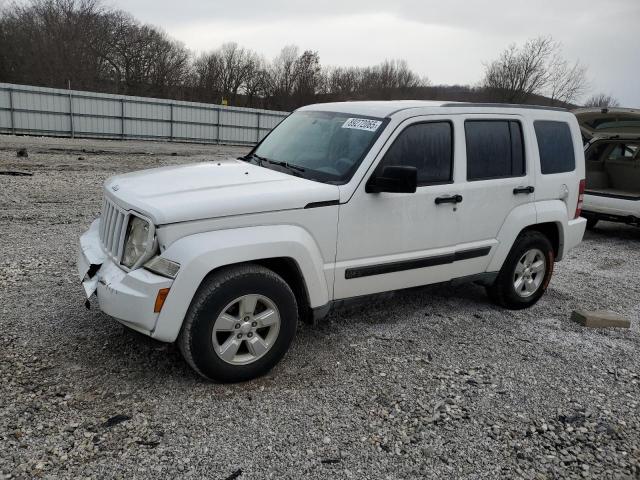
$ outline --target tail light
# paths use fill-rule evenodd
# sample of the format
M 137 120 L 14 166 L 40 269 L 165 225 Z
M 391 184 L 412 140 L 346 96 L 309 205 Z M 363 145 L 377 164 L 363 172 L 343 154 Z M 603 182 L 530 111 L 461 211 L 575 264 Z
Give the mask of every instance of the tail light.
M 577 202 L 574 219 L 575 219 L 579 218 L 582 211 L 584 201 L 584 197 L 586 184 L 586 179 L 581 179 L 579 185 L 579 192 Z

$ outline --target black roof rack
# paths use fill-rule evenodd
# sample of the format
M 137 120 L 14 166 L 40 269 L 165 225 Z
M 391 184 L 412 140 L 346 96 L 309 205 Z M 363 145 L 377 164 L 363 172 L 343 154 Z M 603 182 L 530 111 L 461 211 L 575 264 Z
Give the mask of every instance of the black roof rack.
M 548 110 L 555 111 L 568 112 L 567 108 L 558 107 L 537 105 L 519 104 L 493 103 L 484 103 L 462 102 L 454 102 L 450 103 L 446 103 L 441 105 L 443 107 L 455 107 L 464 106 L 483 107 L 506 108 L 521 108 L 525 109 Z

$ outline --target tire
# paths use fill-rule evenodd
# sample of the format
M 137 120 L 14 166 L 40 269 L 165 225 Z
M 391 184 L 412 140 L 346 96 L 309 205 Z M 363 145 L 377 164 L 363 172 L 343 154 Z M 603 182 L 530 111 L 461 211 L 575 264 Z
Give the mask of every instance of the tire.
M 594 229 L 598 222 L 599 221 L 598 218 L 592 217 L 586 217 L 587 221 L 586 227 L 589 231 L 590 230 Z
M 527 308 L 535 304 L 545 292 L 552 276 L 555 258 L 554 250 L 548 238 L 540 232 L 534 231 L 525 231 L 518 236 L 493 285 L 487 287 L 488 296 L 492 301 L 500 306 L 514 310 Z M 544 271 L 534 271 L 539 268 L 539 261 L 544 267 Z M 517 290 L 516 286 L 518 279 L 522 279 Z M 529 263 L 530 267 L 525 267 Z
M 252 264 L 245 264 L 220 270 L 204 280 L 192 300 L 177 341 L 179 349 L 189 365 L 204 378 L 220 382 L 237 382 L 249 380 L 263 375 L 276 365 L 285 355 L 295 335 L 298 319 L 298 311 L 295 297 L 290 287 L 279 275 L 264 267 Z M 255 300 L 253 310 L 250 304 Z M 275 322 L 268 326 L 263 326 L 270 322 Z

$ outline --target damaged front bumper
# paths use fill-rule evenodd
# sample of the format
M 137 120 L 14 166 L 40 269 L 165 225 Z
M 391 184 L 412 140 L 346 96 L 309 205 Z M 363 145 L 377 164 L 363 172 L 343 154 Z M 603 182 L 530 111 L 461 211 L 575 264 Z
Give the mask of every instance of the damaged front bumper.
M 148 335 L 152 335 L 159 313 L 154 311 L 159 290 L 172 287 L 172 280 L 141 268 L 128 272 L 124 271 L 109 257 L 103 252 L 99 237 L 99 219 L 96 219 L 89 228 L 80 238 L 77 260 L 78 273 L 88 300 L 96 292 L 100 309 L 105 313 L 115 318 L 126 326 Z

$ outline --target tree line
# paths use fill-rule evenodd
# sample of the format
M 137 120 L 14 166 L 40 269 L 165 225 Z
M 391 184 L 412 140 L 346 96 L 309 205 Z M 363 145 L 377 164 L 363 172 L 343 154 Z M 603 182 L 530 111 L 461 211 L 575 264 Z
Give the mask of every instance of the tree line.
M 366 67 L 328 67 L 321 64 L 318 52 L 287 45 L 274 59 L 268 60 L 262 55 L 231 41 L 214 50 L 197 56 L 157 27 L 143 24 L 126 12 L 106 7 L 100 0 L 32 0 L 25 4 L 11 3 L 0 10 L 0 81 L 13 83 L 195 101 L 284 110 L 315 102 L 363 99 L 400 99 L 404 98 L 569 105 L 578 101 L 588 91 L 587 68 L 578 62 L 570 62 L 563 57 L 561 45 L 546 37 L 532 39 L 521 46 L 511 45 L 496 59 L 484 65 L 484 78 L 473 86 L 432 86 L 428 78 L 417 74 L 403 59 L 386 60 L 377 65 Z M 617 101 L 604 93 L 589 99 L 595 106 L 606 102 L 612 107 Z

